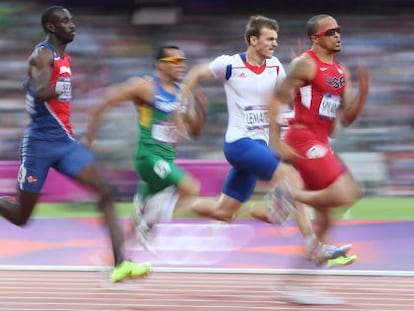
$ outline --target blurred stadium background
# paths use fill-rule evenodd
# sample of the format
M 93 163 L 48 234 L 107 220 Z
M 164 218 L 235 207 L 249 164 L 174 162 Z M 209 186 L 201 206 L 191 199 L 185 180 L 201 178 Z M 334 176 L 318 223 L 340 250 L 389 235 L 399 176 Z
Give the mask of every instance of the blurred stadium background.
M 167 43 L 177 44 L 186 51 L 190 65 L 211 60 L 221 54 L 230 54 L 245 50 L 243 35 L 248 15 L 261 14 L 278 19 L 280 26 L 280 45 L 276 54 L 286 66 L 292 57 L 292 51 L 308 47 L 304 24 L 311 15 L 322 13 L 334 14 L 343 29 L 343 50 L 337 58 L 353 69 L 361 62 L 368 63 L 373 75 L 371 92 L 366 108 L 358 122 L 351 127 L 341 131 L 334 141 L 335 150 L 340 154 L 366 188 L 366 196 L 413 196 L 414 182 L 414 71 L 411 66 L 414 61 L 414 1 L 384 0 L 291 1 L 171 0 L 111 0 L 24 1 L 0 1 L 0 128 L 0 162 L 17 160 L 20 140 L 28 119 L 24 109 L 24 94 L 22 87 L 26 73 L 26 60 L 34 45 L 43 39 L 40 23 L 40 14 L 49 5 L 64 5 L 74 14 L 77 31 L 77 38 L 68 48 L 73 64 L 73 122 L 75 130 L 80 134 L 84 129 L 89 109 L 99 101 L 107 85 L 133 76 L 151 73 L 153 52 L 157 46 Z M 135 112 L 132 106 L 113 110 L 106 115 L 106 120 L 94 148 L 108 171 L 133 171 L 132 157 L 134 153 L 136 132 Z M 220 84 L 210 83 L 204 86 L 210 101 L 207 126 L 200 140 L 188 142 L 179 148 L 178 158 L 225 161 L 221 150 L 227 118 L 223 90 Z M 130 199 L 136 184 L 117 181 L 115 176 L 111 181 L 117 188 L 119 198 Z M 5 176 L 0 175 L 0 189 L 5 187 Z

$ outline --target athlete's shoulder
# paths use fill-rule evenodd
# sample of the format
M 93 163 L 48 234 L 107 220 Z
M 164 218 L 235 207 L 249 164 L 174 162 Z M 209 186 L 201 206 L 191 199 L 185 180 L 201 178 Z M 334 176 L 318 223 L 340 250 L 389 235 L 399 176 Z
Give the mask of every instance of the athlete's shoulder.
M 150 75 L 138 75 L 136 76 L 132 76 L 126 79 L 125 82 L 131 84 L 143 85 L 144 84 L 154 84 L 155 82 L 154 77 Z
M 243 63 L 243 62 L 239 54 L 227 55 L 229 54 L 222 54 L 224 55 L 217 56 L 212 62 L 217 63 L 215 64 L 219 63 L 225 65 L 225 66 L 230 65 L 238 65 Z
M 141 75 L 132 77 L 138 81 L 145 81 L 147 83 L 155 83 L 156 79 L 156 76 L 151 74 L 145 74 Z
M 45 41 L 41 42 L 40 42 L 34 46 L 33 51 L 33 53 L 40 54 L 46 54 L 52 56 L 54 56 L 56 52 L 53 46 L 49 43 Z
M 288 72 L 287 76 L 292 79 L 296 79 L 308 82 L 313 81 L 316 74 L 317 68 L 317 63 L 308 55 L 305 53 L 301 55 L 294 58 L 289 65 Z
M 290 65 L 290 69 L 293 70 L 297 70 L 301 71 L 304 70 L 308 70 L 317 66 L 317 64 L 314 58 L 312 58 L 309 54 L 305 53 L 302 54 L 296 57 L 291 61 Z
M 34 48 L 28 60 L 29 60 L 29 64 L 34 65 L 48 64 L 52 64 L 54 59 L 54 54 L 52 50 L 47 47 L 43 45 L 37 44 Z
M 237 66 L 241 66 L 242 64 L 241 59 L 239 63 L 238 61 L 237 63 L 237 56 L 235 55 L 220 55 L 210 62 L 208 66 L 209 69 L 215 78 L 218 79 L 227 80 L 233 68 Z M 240 59 L 239 55 L 238 58 Z
M 153 79 L 149 76 L 133 76 L 122 82 L 113 85 L 108 89 L 114 94 L 128 94 L 129 97 L 134 98 L 146 99 L 149 100 L 152 96 L 155 84 Z
M 282 64 L 280 60 L 276 56 L 272 56 L 272 57 L 266 60 L 267 65 L 270 66 L 282 66 Z

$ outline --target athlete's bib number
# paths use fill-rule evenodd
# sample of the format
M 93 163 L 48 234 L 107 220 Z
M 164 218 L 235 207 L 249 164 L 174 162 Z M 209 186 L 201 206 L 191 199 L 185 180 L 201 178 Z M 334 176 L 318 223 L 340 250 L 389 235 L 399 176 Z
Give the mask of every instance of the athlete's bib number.
M 157 123 L 153 125 L 152 131 L 152 135 L 153 139 L 159 142 L 167 144 L 176 144 L 178 140 L 178 131 L 176 125 L 173 123 L 169 123 L 166 122 L 162 123 Z
M 70 78 L 65 78 L 63 77 L 57 79 L 59 80 L 56 82 L 55 91 L 60 94 L 58 98 L 59 101 L 67 101 L 71 100 L 72 97 L 71 92 L 71 83 Z
M 269 123 L 268 116 L 268 112 L 267 110 L 259 109 L 253 109 L 251 110 L 245 110 L 244 113 L 244 117 L 246 125 L 248 129 L 259 129 L 268 127 Z
M 329 94 L 325 94 L 322 99 L 319 109 L 319 116 L 325 119 L 335 119 L 336 115 L 336 113 L 341 103 L 341 100 L 339 96 Z

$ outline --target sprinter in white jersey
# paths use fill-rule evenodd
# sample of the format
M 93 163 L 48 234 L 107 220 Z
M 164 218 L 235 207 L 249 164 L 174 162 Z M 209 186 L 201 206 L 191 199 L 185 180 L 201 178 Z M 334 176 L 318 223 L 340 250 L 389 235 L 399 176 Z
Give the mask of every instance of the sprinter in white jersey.
M 243 138 L 249 138 L 255 140 L 261 140 L 268 144 L 269 140 L 269 127 L 267 103 L 270 99 L 276 83 L 285 77 L 285 71 L 280 61 L 274 56 L 265 60 L 261 65 L 252 65 L 248 58 L 247 52 L 233 55 L 234 56 L 223 55 L 218 57 L 209 64 L 209 69 L 214 78 L 223 81 L 225 90 L 228 113 L 228 124 L 225 137 L 226 143 L 232 143 Z
M 195 89 L 201 81 L 214 79 L 222 81 L 225 89 L 228 114 L 228 122 L 223 149 L 227 161 L 232 165 L 225 182 L 221 196 L 214 209 L 206 209 L 206 215 L 226 221 L 231 221 L 242 204 L 248 200 L 253 192 L 258 178 L 268 181 L 274 186 L 280 176 L 288 176 L 292 179 L 296 177 L 292 168 L 280 162 L 280 158 L 268 147 L 269 135 L 268 105 L 276 84 L 285 77 L 285 71 L 280 61 L 273 55 L 277 45 L 279 27 L 277 21 L 263 16 L 252 16 L 246 26 L 245 39 L 248 47 L 245 52 L 233 55 L 222 55 L 216 58 L 211 63 L 198 65 L 192 68 L 185 79 L 183 84 L 191 90 Z M 281 142 L 280 153 L 290 151 Z M 197 208 L 203 208 L 202 204 L 198 204 Z
M 228 122 L 223 149 L 226 159 L 232 166 L 227 176 L 220 198 L 211 207 L 211 201 L 198 200 L 191 208 L 197 213 L 212 218 L 230 222 L 234 219 L 242 204 L 248 200 L 254 191 L 257 179 L 268 181 L 273 188 L 281 178 L 287 179 L 289 183 L 297 185 L 301 183 L 299 176 L 292 167 L 280 161 L 281 158 L 289 158 L 295 152 L 280 139 L 274 142 L 277 154 L 269 148 L 269 132 L 268 105 L 276 85 L 286 76 L 282 63 L 273 55 L 277 45 L 279 27 L 277 21 L 260 15 L 251 17 L 246 25 L 245 38 L 248 47 L 245 52 L 233 55 L 221 55 L 208 64 L 197 65 L 190 70 L 183 83 L 190 91 L 195 89 L 201 81 L 217 79 L 224 83 L 228 113 Z M 305 239 L 307 254 L 318 263 L 343 255 L 344 249 L 323 245 L 315 235 L 311 224 L 305 212 L 302 204 L 298 204 L 294 213 L 299 227 Z M 273 202 L 268 207 L 262 206 L 255 206 L 251 211 L 252 215 L 267 215 L 258 219 L 277 223 L 283 222 L 290 214 L 286 204 L 280 204 L 285 198 L 279 192 L 277 197 L 272 193 Z

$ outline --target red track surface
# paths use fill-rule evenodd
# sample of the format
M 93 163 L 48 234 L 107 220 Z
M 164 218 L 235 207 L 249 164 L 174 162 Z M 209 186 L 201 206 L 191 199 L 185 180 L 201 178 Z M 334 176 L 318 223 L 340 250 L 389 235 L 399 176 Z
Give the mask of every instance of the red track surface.
M 245 274 L 233 274 L 155 273 L 146 278 L 121 284 L 111 284 L 101 272 L 0 271 L 0 311 L 46 311 L 109 310 L 113 311 L 154 310 L 209 310 L 213 311 L 258 310 L 339 310 L 343 311 L 354 310 L 374 310 L 381 311 L 414 310 L 414 277 L 326 276 L 300 276 Z M 342 306 L 312 305 L 300 306 L 285 302 L 277 291 L 288 283 L 308 284 L 312 289 L 321 289 L 346 301 Z

